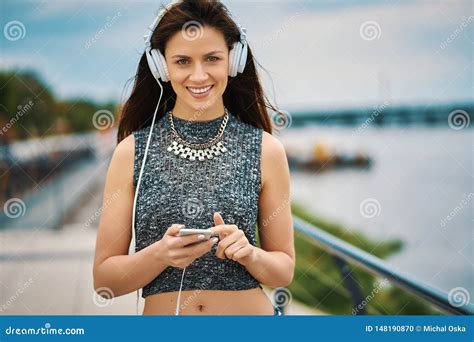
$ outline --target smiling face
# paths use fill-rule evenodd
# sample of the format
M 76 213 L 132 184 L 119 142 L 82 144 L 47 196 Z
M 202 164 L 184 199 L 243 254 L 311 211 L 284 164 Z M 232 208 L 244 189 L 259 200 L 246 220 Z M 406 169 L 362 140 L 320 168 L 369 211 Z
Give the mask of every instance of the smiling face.
M 180 116 L 194 115 L 194 119 L 198 119 L 195 113 L 206 114 L 202 116 L 223 115 L 223 101 L 222 97 L 227 85 L 228 75 L 228 60 L 229 50 L 225 42 L 223 34 L 210 26 L 199 27 L 199 32 L 191 37 L 182 31 L 178 32 L 169 39 L 166 45 L 165 54 L 171 85 L 177 96 L 175 110 L 182 113 Z

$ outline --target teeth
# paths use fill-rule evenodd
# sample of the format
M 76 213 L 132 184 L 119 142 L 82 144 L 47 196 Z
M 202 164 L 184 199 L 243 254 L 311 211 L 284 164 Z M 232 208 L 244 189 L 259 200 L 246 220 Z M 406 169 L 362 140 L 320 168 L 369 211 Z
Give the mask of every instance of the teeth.
M 188 87 L 189 90 L 194 93 L 198 94 L 207 92 L 212 86 L 213 85 L 203 88 L 194 88 Z

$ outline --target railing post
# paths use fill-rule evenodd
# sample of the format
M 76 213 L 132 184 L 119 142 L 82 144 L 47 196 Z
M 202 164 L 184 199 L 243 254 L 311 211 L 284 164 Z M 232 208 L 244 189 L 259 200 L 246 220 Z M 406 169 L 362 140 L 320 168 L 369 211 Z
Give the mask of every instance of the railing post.
M 349 266 L 347 262 L 341 258 L 333 254 L 333 259 L 340 273 L 346 289 L 350 292 L 353 304 L 353 311 L 354 309 L 357 315 L 366 315 L 367 313 L 365 306 L 360 304 L 365 300 L 364 299 L 361 288 L 359 286 L 356 280 L 353 276 Z M 357 309 L 360 305 L 363 308 Z
M 445 292 L 427 283 L 417 279 L 410 275 L 404 274 L 383 260 L 339 238 L 334 236 L 318 227 L 309 223 L 298 217 L 293 216 L 294 227 L 296 230 L 312 240 L 332 255 L 342 259 L 346 262 L 353 263 L 359 267 L 377 276 L 385 278 L 396 286 L 407 291 L 412 294 L 449 313 L 461 315 L 474 315 L 474 306 L 468 300 L 460 305 L 455 305 L 449 295 Z M 349 273 L 345 275 L 342 273 L 345 282 L 353 295 L 357 307 L 362 300 L 361 290 L 351 284 L 356 281 Z

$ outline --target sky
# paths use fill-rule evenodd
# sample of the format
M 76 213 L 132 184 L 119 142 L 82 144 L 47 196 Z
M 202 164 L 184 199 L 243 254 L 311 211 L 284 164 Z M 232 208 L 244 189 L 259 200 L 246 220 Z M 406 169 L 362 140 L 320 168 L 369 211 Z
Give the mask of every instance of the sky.
M 378 106 L 385 101 L 394 104 L 427 104 L 472 101 L 473 87 L 473 29 L 474 21 L 473 2 L 460 0 L 446 1 L 309 1 L 304 0 L 284 1 L 224 1 L 236 20 L 247 28 L 249 44 L 257 60 L 265 69 L 260 71 L 266 92 L 280 108 L 288 110 L 312 110 L 320 108 L 352 108 L 362 106 Z M 143 47 L 143 35 L 164 1 L 61 1 L 2 0 L 0 18 L 2 27 L 0 68 L 18 71 L 32 69 L 38 73 L 54 94 L 61 98 L 87 98 L 99 101 L 116 100 L 123 102 L 130 90 L 130 82 L 126 88 L 127 81 L 134 76 Z

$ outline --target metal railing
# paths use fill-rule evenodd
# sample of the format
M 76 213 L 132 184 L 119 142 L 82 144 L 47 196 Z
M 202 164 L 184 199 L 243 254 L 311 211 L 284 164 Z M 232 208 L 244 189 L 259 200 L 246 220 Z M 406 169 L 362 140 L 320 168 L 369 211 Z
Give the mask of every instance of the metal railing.
M 347 263 L 355 264 L 375 275 L 384 277 L 399 287 L 416 296 L 425 300 L 431 304 L 448 313 L 459 315 L 474 315 L 474 305 L 468 303 L 464 305 L 458 306 L 453 305 L 448 298 L 448 294 L 426 283 L 406 274 L 401 273 L 392 266 L 377 257 L 358 248 L 297 217 L 293 216 L 294 229 L 308 237 L 333 256 L 344 280 L 344 284 L 351 294 L 354 307 L 356 307 L 364 300 L 362 292 L 349 268 Z M 357 310 L 358 314 L 366 314 L 365 308 L 362 310 Z

